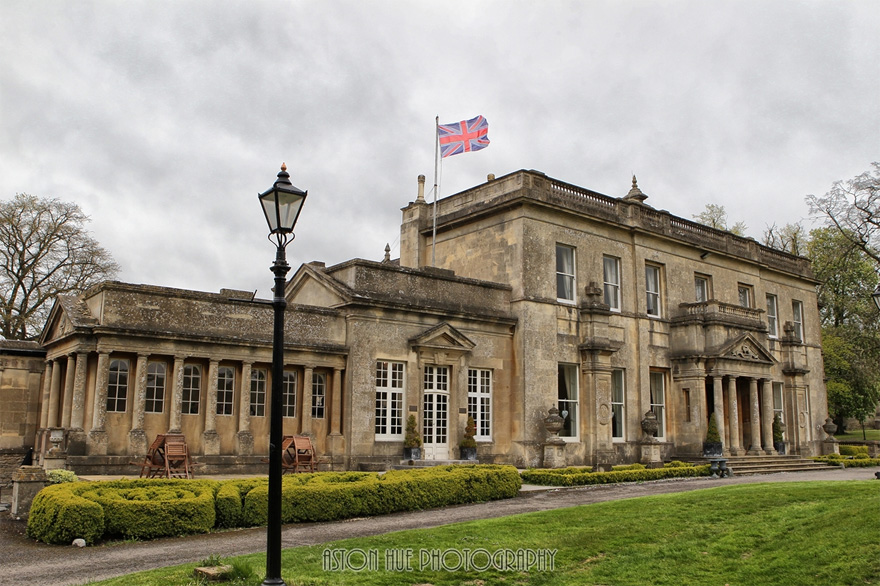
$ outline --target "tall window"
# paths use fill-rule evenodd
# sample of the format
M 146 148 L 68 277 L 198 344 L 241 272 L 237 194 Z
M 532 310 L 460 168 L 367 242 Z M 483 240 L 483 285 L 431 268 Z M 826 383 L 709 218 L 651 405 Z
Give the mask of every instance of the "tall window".
M 660 371 L 651 371 L 649 376 L 650 398 L 650 407 L 656 416 L 659 425 L 656 437 L 661 439 L 665 438 L 665 374 Z
M 399 362 L 377 361 L 376 366 L 375 439 L 402 439 L 403 429 L 404 363 Z
M 251 369 L 250 394 L 250 415 L 261 417 L 265 416 L 266 393 L 267 371 L 264 369 Z
M 624 370 L 620 369 L 612 370 L 611 385 L 612 428 L 612 439 L 624 439 L 625 405 Z
M 185 365 L 183 371 L 182 396 L 182 414 L 198 414 L 199 410 L 201 381 L 201 367 L 197 365 Z
M 695 275 L 694 279 L 695 289 L 695 301 L 698 303 L 703 303 L 708 301 L 710 296 L 709 289 L 709 281 L 708 277 L 701 275 Z
M 778 301 L 776 295 L 768 294 L 766 295 L 767 307 L 768 333 L 771 338 L 778 338 Z
M 753 307 L 753 297 L 752 288 L 750 285 L 738 284 L 738 300 L 741 307 L 749 308 Z
M 282 411 L 283 417 L 296 417 L 296 412 L 297 375 L 296 371 L 284 371 L 282 381 Z
M 646 265 L 645 269 L 646 279 L 646 311 L 649 316 L 654 316 L 658 317 L 661 315 L 660 272 L 660 267 L 653 265 Z
M 783 383 L 774 382 L 772 383 L 773 401 L 773 406 L 774 416 L 778 415 L 780 422 L 784 423 L 783 396 Z M 784 431 L 783 436 L 784 438 Z
M 491 413 L 492 377 L 492 371 L 485 369 L 468 369 L 468 415 L 473 418 L 476 424 L 476 440 L 491 440 Z
M 603 263 L 604 295 L 604 303 L 608 305 L 614 311 L 620 311 L 621 307 L 620 292 L 620 262 L 618 258 L 603 256 Z
M 558 364 L 558 405 L 559 415 L 563 417 L 564 421 L 563 426 L 559 433 L 559 437 L 569 437 L 574 438 L 578 436 L 578 401 L 577 366 L 570 364 Z
M 557 244 L 556 249 L 557 296 L 558 301 L 571 302 L 575 302 L 575 296 L 574 249 L 570 247 Z
M 219 415 L 233 415 L 234 386 L 234 370 L 230 367 L 221 367 L 218 369 L 217 398 L 216 413 Z
M 129 364 L 128 360 L 120 359 L 115 359 L 110 362 L 106 407 L 107 412 L 126 412 L 126 407 L 129 372 Z
M 145 412 L 152 413 L 162 413 L 164 409 L 164 403 L 166 383 L 166 365 L 162 362 L 149 362 L 147 368 L 146 392 L 145 401 Z
M 325 417 L 326 376 L 324 373 L 313 373 L 312 378 L 312 405 L 311 414 L 312 418 L 321 419 Z
M 803 317 L 803 305 L 801 301 L 793 300 L 792 303 L 792 307 L 794 331 L 794 336 L 798 341 L 803 342 L 804 340 Z

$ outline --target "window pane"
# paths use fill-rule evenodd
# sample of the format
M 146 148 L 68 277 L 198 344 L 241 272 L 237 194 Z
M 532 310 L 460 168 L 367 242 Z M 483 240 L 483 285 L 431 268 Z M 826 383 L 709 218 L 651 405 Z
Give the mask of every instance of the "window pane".
M 665 378 L 663 372 L 651 372 L 649 381 L 650 391 L 651 410 L 655 413 L 659 425 L 656 437 L 661 438 L 665 437 L 665 420 L 664 416 L 665 404 Z
M 556 249 L 557 294 L 557 298 L 563 300 L 570 301 L 574 301 L 574 249 L 557 244 Z
M 578 402 L 577 379 L 577 367 L 574 365 L 566 365 L 560 364 L 558 367 L 558 406 L 559 414 L 564 420 L 563 427 L 559 433 L 559 437 L 577 437 L 578 432 L 577 423 Z
M 700 277 L 695 277 L 695 300 L 700 303 L 708 301 L 708 282 L 706 278 Z
M 624 407 L 624 370 L 614 370 L 612 373 L 612 388 L 611 393 L 612 415 L 612 438 L 624 438 Z
M 646 276 L 646 310 L 648 315 L 660 316 L 660 271 L 658 267 L 650 266 L 646 266 L 645 272 Z
M 619 259 L 611 257 L 603 257 L 604 291 L 604 302 L 612 309 L 620 310 L 620 287 L 619 264 Z
M 769 294 L 766 296 L 767 302 L 768 333 L 770 337 L 778 337 L 777 297 Z

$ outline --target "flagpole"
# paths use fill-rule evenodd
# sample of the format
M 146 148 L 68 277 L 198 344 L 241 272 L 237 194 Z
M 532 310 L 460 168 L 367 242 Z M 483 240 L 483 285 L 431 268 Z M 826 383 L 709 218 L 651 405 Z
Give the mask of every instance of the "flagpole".
M 432 245 L 431 267 L 435 267 L 436 224 L 437 216 L 437 202 L 438 180 L 439 148 L 439 115 L 435 117 L 435 157 L 433 193 L 434 191 L 433 212 Z

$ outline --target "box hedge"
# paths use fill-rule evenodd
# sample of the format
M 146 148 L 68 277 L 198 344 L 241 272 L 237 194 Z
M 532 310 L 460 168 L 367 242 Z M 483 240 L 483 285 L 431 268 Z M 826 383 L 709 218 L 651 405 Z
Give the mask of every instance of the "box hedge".
M 218 482 L 209 480 L 120 480 L 104 482 L 78 482 L 50 486 L 40 491 L 32 504 L 28 526 L 28 536 L 49 543 L 68 543 L 79 536 L 88 543 L 94 543 L 98 538 L 117 537 L 143 539 L 209 532 L 215 525 L 215 492 Z
M 631 466 L 616 468 L 610 472 L 592 472 L 591 468 L 575 467 L 556 469 L 529 469 L 521 473 L 522 480 L 527 483 L 540 485 L 561 486 L 576 486 L 625 482 L 635 482 L 671 478 L 706 476 L 710 476 L 709 465 L 693 466 L 678 462 L 659 468 L 648 469 Z
M 854 456 L 848 456 L 837 454 L 826 455 L 826 456 L 813 457 L 812 460 L 826 463 L 830 465 L 848 467 L 869 467 L 880 466 L 880 458 L 871 458 L 866 454 L 861 453 Z
M 249 478 L 221 482 L 206 480 L 170 480 L 150 479 L 65 483 L 44 488 L 34 499 L 28 527 L 28 535 L 48 543 L 69 543 L 79 536 L 91 544 L 102 538 L 117 537 L 144 539 L 204 532 L 217 528 L 263 525 L 267 522 L 268 482 L 267 478 Z M 382 475 L 365 472 L 325 472 L 284 476 L 282 482 L 282 521 L 286 523 L 301 521 L 324 521 L 512 497 L 517 494 L 522 481 L 512 466 L 470 465 L 387 472 Z

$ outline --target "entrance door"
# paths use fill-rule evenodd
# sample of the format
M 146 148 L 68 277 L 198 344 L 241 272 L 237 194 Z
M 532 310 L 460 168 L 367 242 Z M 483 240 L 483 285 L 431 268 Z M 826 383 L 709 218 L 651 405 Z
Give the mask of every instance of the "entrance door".
M 448 424 L 448 394 L 442 393 L 426 393 L 424 397 L 423 412 L 423 430 L 424 458 L 430 460 L 445 460 L 449 458 L 447 432 Z

